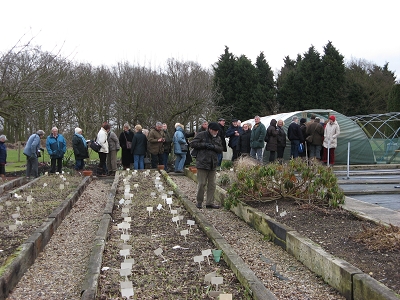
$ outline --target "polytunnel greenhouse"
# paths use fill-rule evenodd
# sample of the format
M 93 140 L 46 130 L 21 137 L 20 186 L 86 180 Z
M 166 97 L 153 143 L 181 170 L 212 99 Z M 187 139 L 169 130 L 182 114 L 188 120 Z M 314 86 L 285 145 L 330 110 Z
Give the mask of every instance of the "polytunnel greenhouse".
M 316 109 L 299 111 L 261 117 L 261 121 L 268 129 L 271 119 L 284 120 L 284 129 L 286 133 L 294 115 L 299 118 L 306 118 L 308 123 L 312 114 L 314 114 L 321 119 L 321 122 L 328 119 L 329 115 L 334 115 L 340 127 L 340 135 L 338 138 L 338 145 L 335 151 L 335 160 L 337 165 L 346 165 L 349 157 L 349 163 L 353 165 L 358 164 L 395 163 L 400 163 L 399 144 L 399 133 L 400 113 L 391 113 L 379 115 L 348 117 L 332 110 Z M 287 146 L 284 153 L 284 160 L 290 160 L 290 141 L 287 139 Z M 248 122 L 254 124 L 254 118 L 241 123 Z

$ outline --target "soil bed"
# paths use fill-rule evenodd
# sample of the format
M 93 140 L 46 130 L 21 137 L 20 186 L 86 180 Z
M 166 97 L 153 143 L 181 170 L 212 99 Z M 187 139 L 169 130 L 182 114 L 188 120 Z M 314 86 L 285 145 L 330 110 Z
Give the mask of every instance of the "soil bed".
M 131 237 L 127 244 L 132 245 L 131 256 L 135 261 L 132 270 L 132 275 L 127 277 L 133 284 L 135 299 L 211 299 L 208 293 L 216 290 L 216 286 L 204 282 L 204 276 L 215 271 L 218 277 L 223 277 L 223 284 L 219 285 L 218 290 L 233 295 L 233 299 L 246 299 L 246 293 L 240 283 L 222 258 L 219 263 L 214 262 L 211 254 L 209 257 L 210 265 L 206 257 L 200 264 L 194 261 L 194 256 L 201 256 L 203 250 L 214 249 L 213 245 L 196 224 L 191 226 L 190 233 L 184 238 L 180 231 L 189 229 L 186 220 L 193 220 L 176 197 L 172 196 L 172 210 L 177 210 L 179 216 L 183 216 L 183 220 L 178 225 L 172 221 L 173 216 L 169 207 L 160 196 L 170 189 L 164 184 L 166 190 L 162 191 L 157 190 L 154 183 L 156 172 L 152 171 L 146 178 L 140 175 L 144 173 L 139 171 L 139 176 L 133 177 L 128 181 L 133 194 L 132 203 L 127 206 L 118 205 L 114 208 L 112 225 L 109 229 L 109 236 L 103 256 L 102 272 L 99 282 L 98 299 L 122 299 L 119 282 L 125 279 L 119 275 L 119 270 L 125 258 L 118 253 L 122 248 L 121 232 L 116 226 L 123 221 L 122 207 L 129 207 L 128 216 L 132 218 L 129 233 Z M 122 177 L 117 191 L 116 204 L 123 197 L 125 188 Z M 162 248 L 162 257 L 155 255 L 154 250 Z M 163 209 L 156 209 L 159 204 L 163 205 Z M 149 214 L 148 207 L 153 207 L 153 211 Z M 163 183 L 162 176 L 157 173 Z M 152 191 L 157 195 L 151 196 Z M 137 183 L 139 188 L 134 188 Z
M 9 199 L 3 199 L 0 203 L 1 208 L 0 215 L 0 267 L 9 256 L 43 223 L 56 207 L 58 207 L 67 197 L 82 181 L 82 177 L 64 176 L 68 181 L 64 181 L 60 176 L 49 176 L 41 177 L 26 189 L 17 193 L 18 197 L 13 197 Z M 15 225 L 16 221 L 21 222 L 14 231 L 10 229 L 10 225 Z M 31 205 L 26 200 L 30 194 L 33 198 Z M 64 189 L 60 189 L 60 184 L 64 184 Z M 46 182 L 47 186 L 43 187 Z
M 400 274 L 398 266 L 400 265 L 400 252 L 398 249 L 393 251 L 375 251 L 370 249 L 366 244 L 356 241 L 354 238 L 366 229 L 375 229 L 379 226 L 372 222 L 359 219 L 351 213 L 342 209 L 323 209 L 306 205 L 300 206 L 289 200 L 279 200 L 278 202 L 274 201 L 262 203 L 247 202 L 249 205 L 272 217 L 278 221 L 289 226 L 320 245 L 326 251 L 344 260 L 361 269 L 364 273 L 368 274 L 397 293 L 400 293 Z M 279 215 L 283 212 L 287 212 L 285 216 Z M 277 203 L 279 210 L 278 214 L 276 210 Z

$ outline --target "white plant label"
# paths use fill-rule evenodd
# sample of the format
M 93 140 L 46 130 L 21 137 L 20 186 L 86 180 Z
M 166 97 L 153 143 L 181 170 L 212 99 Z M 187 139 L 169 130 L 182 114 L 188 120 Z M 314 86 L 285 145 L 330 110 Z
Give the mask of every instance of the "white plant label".
M 122 297 L 126 297 L 128 299 L 133 296 L 134 296 L 134 292 L 132 282 L 130 281 L 126 281 L 124 282 L 120 282 L 121 295 Z
M 124 204 L 125 201 L 124 198 L 121 198 L 121 201 L 120 199 L 119 204 L 122 204 L 120 205 Z
M 205 261 L 204 260 L 204 258 L 201 254 L 200 256 L 195 256 L 194 258 L 194 262 L 195 262 L 199 263 L 199 267 L 201 271 L 201 262 Z
M 60 184 L 59 187 L 62 191 L 64 188 L 64 184 Z
M 191 227 L 195 225 L 195 221 L 193 220 L 187 220 L 187 225 L 189 225 L 189 232 L 190 234 L 190 230 L 193 229 Z
M 130 239 L 130 235 L 128 234 L 121 234 L 121 238 L 124 242 L 125 243 Z
M 153 213 L 153 207 L 147 207 L 147 211 L 149 215 L 149 218 L 152 211 Z
M 125 279 L 128 280 L 127 276 L 130 276 L 131 274 L 131 269 L 127 268 L 123 269 L 120 269 L 120 274 L 121 276 L 125 276 Z
M 167 259 L 162 255 L 163 251 L 161 248 L 156 248 L 158 249 L 154 250 L 155 255 L 162 257 L 164 261 L 167 261 Z
M 123 207 L 122 209 L 122 213 L 129 213 L 129 207 Z
M 130 223 L 132 220 L 132 218 L 130 217 L 124 217 L 124 222 L 126 222 Z
M 163 209 L 162 204 L 158 204 L 157 209 L 159 210 Z
M 16 219 L 21 216 L 20 215 L 19 213 L 14 213 L 16 214 L 12 214 L 12 218 L 15 219 Z
M 125 261 L 127 257 L 128 256 L 130 255 L 130 250 L 128 249 L 123 249 L 121 250 L 120 251 L 120 256 L 124 256 Z M 122 270 L 122 265 L 121 268 Z
M 47 187 L 49 185 L 47 183 L 43 183 L 43 187 Z
M 212 284 L 216 285 L 216 289 L 218 292 L 218 286 L 223 283 L 223 277 L 212 277 L 211 280 L 211 284 Z
M 32 196 L 30 195 L 27 196 L 27 201 L 28 203 L 32 203 Z
M 184 236 L 186 242 L 186 237 L 188 234 L 189 233 L 188 230 L 183 230 L 181 232 L 180 230 L 180 234 L 183 236 Z
M 123 269 L 127 269 L 131 270 L 132 268 L 132 266 L 133 264 L 129 262 L 126 262 L 126 259 L 125 261 L 121 263 L 121 270 Z
M 170 213 L 174 216 L 178 213 L 177 210 L 171 210 Z
M 210 265 L 209 255 L 213 254 L 212 253 L 211 249 L 205 249 L 207 250 L 202 250 L 202 255 L 207 258 L 208 264 Z
M 127 249 L 132 250 L 132 245 L 125 244 L 121 244 L 121 248 L 123 249 Z
M 219 300 L 232 300 L 233 298 L 232 299 L 232 294 L 220 294 L 219 296 Z
M 135 262 L 134 258 L 127 258 L 129 259 L 125 259 L 124 263 L 130 263 L 132 266 Z
M 129 199 L 129 200 L 127 200 L 125 201 L 125 205 L 129 205 L 132 204 L 132 200 Z M 134 195 L 132 194 L 132 196 Z M 130 197 L 132 197 L 130 196 Z M 131 194 L 130 194 L 131 195 Z
M 207 274 L 204 276 L 204 281 L 205 285 L 207 283 L 211 283 L 211 279 L 212 277 L 216 277 L 217 275 L 217 273 L 216 272 L 212 272 Z
M 178 217 L 174 217 L 173 216 L 172 221 L 176 223 L 177 227 L 179 227 L 178 220 L 179 222 L 179 217 L 177 216 Z

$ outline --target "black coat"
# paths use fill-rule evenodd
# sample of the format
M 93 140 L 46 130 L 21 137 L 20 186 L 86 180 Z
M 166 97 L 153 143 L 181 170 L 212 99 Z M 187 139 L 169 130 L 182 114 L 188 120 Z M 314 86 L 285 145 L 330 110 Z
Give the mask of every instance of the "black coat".
M 245 131 L 243 130 L 239 137 L 238 143 L 237 146 L 237 150 L 238 150 L 240 154 L 250 154 L 251 147 L 250 147 L 251 129 L 249 129 Z
M 293 122 L 289 125 L 287 135 L 289 140 L 291 141 L 295 140 L 299 140 L 301 142 L 305 141 L 304 140 L 302 132 L 300 127 L 297 123 Z
M 119 143 L 122 150 L 122 152 L 121 161 L 123 166 L 130 166 L 131 163 L 133 163 L 133 157 L 131 151 L 131 149 L 127 149 L 126 146 L 126 141 L 131 142 L 132 142 L 134 135 L 134 133 L 130 130 L 127 132 L 124 131 L 120 134 L 119 139 Z
M 283 128 L 278 126 L 277 127 L 278 132 L 277 137 L 277 146 L 280 147 L 286 147 L 286 134 Z
M 89 157 L 87 145 L 85 148 L 85 146 L 82 139 L 78 136 L 75 134 L 74 133 L 72 140 L 73 148 L 75 159 L 85 159 Z
M 276 120 L 272 120 L 270 125 L 267 129 L 268 141 L 266 146 L 266 150 L 269 151 L 277 151 L 277 136 L 278 132 L 276 126 Z

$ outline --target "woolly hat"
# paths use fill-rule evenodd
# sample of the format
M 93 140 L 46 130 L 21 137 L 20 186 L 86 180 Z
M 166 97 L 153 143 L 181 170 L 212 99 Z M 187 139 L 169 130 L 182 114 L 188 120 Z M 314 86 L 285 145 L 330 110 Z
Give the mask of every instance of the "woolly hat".
M 329 116 L 329 119 L 333 121 L 334 123 L 336 119 L 334 115 L 330 115 L 332 116 Z
M 214 122 L 211 122 L 210 124 L 209 122 L 208 129 L 216 130 L 217 132 L 220 128 L 218 124 L 219 123 Z

